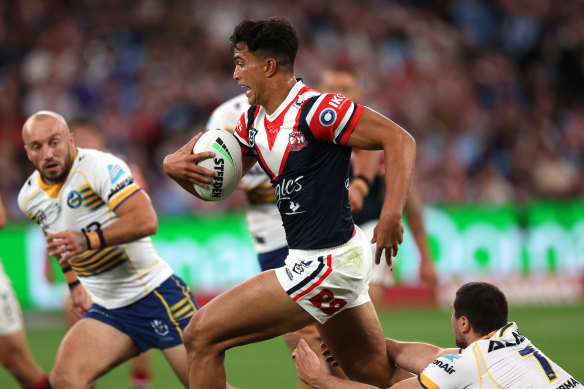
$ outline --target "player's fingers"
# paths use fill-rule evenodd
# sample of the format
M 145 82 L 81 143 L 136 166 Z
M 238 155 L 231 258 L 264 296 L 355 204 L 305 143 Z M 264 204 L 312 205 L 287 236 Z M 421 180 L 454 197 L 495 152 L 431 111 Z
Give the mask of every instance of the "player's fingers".
M 215 156 L 215 152 L 211 151 L 205 151 L 199 153 L 193 154 L 194 159 L 195 163 L 199 162 L 201 161 Z
M 387 265 L 391 267 L 392 265 L 392 257 L 393 259 L 392 253 L 392 249 L 390 248 L 385 250 L 385 257 Z

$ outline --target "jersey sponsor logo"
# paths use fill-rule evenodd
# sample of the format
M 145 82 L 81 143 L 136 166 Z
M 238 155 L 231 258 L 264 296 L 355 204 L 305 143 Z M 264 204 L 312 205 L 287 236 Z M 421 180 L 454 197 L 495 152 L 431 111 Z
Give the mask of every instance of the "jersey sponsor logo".
M 453 365 L 444 362 L 438 359 L 434 361 L 433 364 L 444 370 L 444 371 L 450 375 L 455 372 Z
M 42 225 L 45 221 L 47 218 L 46 214 L 43 210 L 39 210 L 33 215 L 32 220 L 36 222 L 37 224 Z
M 493 351 L 494 351 L 508 347 L 516 346 L 522 343 L 525 339 L 526 338 L 517 331 L 513 331 L 512 334 L 515 340 L 515 342 L 511 342 L 505 341 L 490 340 L 489 345 L 488 351 L 489 353 Z
M 258 132 L 258 130 L 252 127 L 253 128 L 250 128 L 248 135 L 248 142 L 251 148 L 255 146 L 255 138 Z
M 277 202 L 279 203 L 284 200 L 289 200 L 291 195 L 296 192 L 300 192 L 303 188 L 300 181 L 305 176 L 300 176 L 294 179 L 282 179 L 282 181 L 276 185 L 274 189 L 276 197 Z
M 298 151 L 304 148 L 307 144 L 307 143 L 303 134 L 299 131 L 294 131 L 289 134 L 289 139 L 290 151 Z
M 114 165 L 110 164 L 109 166 L 108 164 L 108 168 L 111 184 L 115 184 L 123 174 L 124 172 L 122 168 L 118 165 Z
M 81 195 L 78 191 L 74 190 L 71 190 L 67 196 L 67 204 L 70 208 L 75 209 L 82 205 L 82 199 Z
M 335 108 L 339 108 L 340 106 L 346 98 L 343 95 L 339 94 L 334 94 L 334 95 L 329 102 L 328 105 L 332 106 Z
M 319 116 L 319 120 L 321 125 L 326 127 L 330 126 L 336 121 L 337 115 L 336 111 L 330 108 L 326 108 L 321 112 Z
M 555 388 L 558 389 L 567 389 L 581 387 L 581 385 L 577 380 L 573 378 L 569 378 L 569 379 L 560 385 Z
M 111 190 L 108 195 L 108 200 L 110 199 L 117 193 L 135 182 L 135 180 L 133 177 L 129 177 L 119 183 L 113 188 Z
M 165 336 L 169 334 L 169 330 L 167 325 L 162 321 L 157 319 L 151 321 L 151 325 L 156 333 L 161 336 Z

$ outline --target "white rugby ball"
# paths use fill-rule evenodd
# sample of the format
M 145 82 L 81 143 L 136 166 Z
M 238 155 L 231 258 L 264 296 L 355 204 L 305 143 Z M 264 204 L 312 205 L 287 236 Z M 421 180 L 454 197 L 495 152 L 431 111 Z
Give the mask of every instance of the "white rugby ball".
M 241 149 L 238 142 L 232 132 L 216 129 L 205 132 L 196 143 L 193 149 L 193 154 L 209 151 L 214 151 L 216 156 L 200 161 L 198 165 L 214 171 L 218 173 L 214 184 L 208 184 L 207 189 L 193 183 L 196 192 L 204 199 L 208 201 L 218 201 L 227 198 L 237 187 L 242 175 L 242 158 Z

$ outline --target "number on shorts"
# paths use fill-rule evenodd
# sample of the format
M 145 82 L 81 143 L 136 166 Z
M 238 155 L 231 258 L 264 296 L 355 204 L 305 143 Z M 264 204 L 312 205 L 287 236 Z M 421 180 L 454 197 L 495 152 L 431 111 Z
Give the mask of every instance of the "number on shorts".
M 320 293 L 316 295 L 309 299 L 312 304 L 319 308 L 328 316 L 330 316 L 345 306 L 348 303 L 344 300 L 340 299 L 335 299 L 334 293 L 327 289 L 323 289 Z
M 550 383 L 558 378 L 549 361 L 547 358 L 537 351 L 531 346 L 527 346 L 527 347 L 518 353 L 523 357 L 530 355 L 534 356 L 540 365 Z

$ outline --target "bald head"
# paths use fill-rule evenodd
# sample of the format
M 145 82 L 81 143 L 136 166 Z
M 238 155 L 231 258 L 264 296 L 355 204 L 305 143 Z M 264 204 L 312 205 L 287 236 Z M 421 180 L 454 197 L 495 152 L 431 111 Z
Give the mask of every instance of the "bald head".
M 24 124 L 22 130 L 22 136 L 25 146 L 27 143 L 26 138 L 30 138 L 30 137 L 37 126 L 36 127 L 36 123 L 48 120 L 53 122 L 56 126 L 58 130 L 64 131 L 64 135 L 69 135 L 69 128 L 66 121 L 63 116 L 53 111 L 46 110 L 42 110 L 35 113 L 28 118 Z
M 74 151 L 73 140 L 66 122 L 62 115 L 52 111 L 39 111 L 28 118 L 23 126 L 22 132 L 22 136 L 26 152 L 28 158 L 39 172 L 44 182 L 48 184 L 54 184 L 63 181 L 67 176 L 72 164 Z

